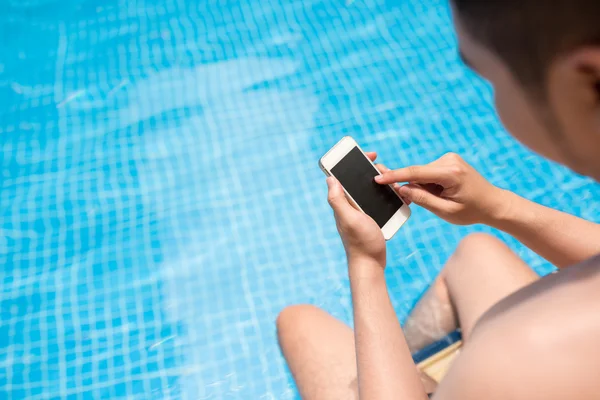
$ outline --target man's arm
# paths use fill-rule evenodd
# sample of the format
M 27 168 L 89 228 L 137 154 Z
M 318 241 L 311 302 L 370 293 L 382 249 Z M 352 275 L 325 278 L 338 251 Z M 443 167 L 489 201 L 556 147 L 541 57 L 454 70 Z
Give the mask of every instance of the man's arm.
M 358 378 L 360 400 L 369 399 L 404 399 L 409 400 L 428 399 L 407 345 L 399 322 L 389 299 L 382 266 L 369 264 L 375 261 L 350 261 L 349 270 L 354 313 L 354 325 Z M 366 273 L 360 272 L 366 270 L 371 271 Z
M 354 312 L 355 338 L 359 393 L 361 400 L 425 400 L 427 396 L 408 348 L 400 325 L 389 298 L 384 276 L 384 269 L 386 265 L 386 243 L 380 228 L 373 219 L 350 205 L 339 182 L 331 177 L 327 179 L 329 189 L 328 200 L 334 212 L 339 232 L 345 247 L 348 263 Z
M 501 197 L 506 206 L 491 220 L 490 225 L 509 234 L 538 254 L 560 268 L 565 267 L 579 263 L 600 253 L 600 225 L 582 219 L 535 203 L 521 197 L 511 192 L 503 191 Z
M 578 263 L 600 253 L 600 225 L 534 203 L 491 184 L 457 154 L 448 154 L 427 165 L 404 168 L 392 171 L 385 171 L 381 177 L 375 179 L 381 184 L 389 184 L 397 182 L 410 182 L 405 186 L 397 188 L 398 193 L 407 200 L 423 207 L 449 222 L 458 225 L 467 225 L 481 223 L 500 229 L 515 237 L 538 254 L 559 267 L 564 267 Z

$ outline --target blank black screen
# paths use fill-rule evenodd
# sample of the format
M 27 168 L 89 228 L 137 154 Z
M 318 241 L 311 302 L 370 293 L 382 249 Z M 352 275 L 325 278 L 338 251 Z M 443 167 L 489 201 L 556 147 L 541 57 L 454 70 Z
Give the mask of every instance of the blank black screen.
M 373 218 L 380 227 L 383 227 L 396 212 L 404 205 L 400 199 L 388 185 L 381 185 L 375 182 L 374 177 L 379 173 L 357 147 L 355 147 L 336 165 L 331 170 L 331 172 L 362 209 L 367 214 Z

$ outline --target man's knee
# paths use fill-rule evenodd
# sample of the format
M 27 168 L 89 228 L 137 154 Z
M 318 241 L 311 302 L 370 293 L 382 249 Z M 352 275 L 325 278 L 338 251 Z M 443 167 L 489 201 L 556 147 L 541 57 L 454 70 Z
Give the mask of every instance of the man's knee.
M 276 322 L 277 333 L 279 342 L 282 347 L 295 336 L 302 335 L 304 329 L 310 327 L 312 323 L 311 321 L 315 321 L 324 312 L 314 305 L 301 304 L 286 307 L 278 315 Z
M 469 235 L 462 239 L 451 259 L 460 260 L 464 265 L 464 261 L 468 262 L 474 259 L 480 261 L 485 260 L 485 255 L 488 254 L 493 253 L 500 249 L 508 249 L 502 241 L 491 235 L 483 233 L 475 233 Z
M 491 235 L 483 233 L 475 233 L 469 235 L 462 239 L 457 248 L 444 269 L 440 277 L 445 280 L 449 274 L 465 272 L 471 268 L 475 268 L 479 269 L 484 268 L 488 265 L 495 265 L 495 263 L 485 263 L 486 257 L 492 257 L 500 251 L 508 250 L 508 248 L 502 241 Z
M 495 237 L 491 235 L 483 233 L 474 233 L 465 237 L 459 244 L 455 253 L 456 256 L 466 256 L 470 257 L 474 255 L 481 255 L 481 252 L 491 248 L 496 249 L 499 247 L 506 247 L 504 243 Z

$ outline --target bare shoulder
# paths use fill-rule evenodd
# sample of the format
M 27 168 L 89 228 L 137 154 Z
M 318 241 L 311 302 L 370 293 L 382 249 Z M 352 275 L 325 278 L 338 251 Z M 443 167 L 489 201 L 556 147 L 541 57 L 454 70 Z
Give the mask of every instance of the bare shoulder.
M 461 398 L 465 400 L 474 399 L 529 400 L 533 399 L 556 400 L 570 398 L 584 400 L 597 398 L 600 391 L 600 382 L 597 378 L 600 367 L 600 256 L 541 279 L 506 298 L 490 309 L 481 319 L 473 331 L 472 336 L 439 388 L 435 399 L 440 400 Z

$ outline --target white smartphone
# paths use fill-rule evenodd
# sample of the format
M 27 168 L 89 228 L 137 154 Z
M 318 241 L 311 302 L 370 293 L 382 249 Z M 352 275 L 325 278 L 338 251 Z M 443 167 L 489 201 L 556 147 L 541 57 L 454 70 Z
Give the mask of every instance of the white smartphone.
M 360 148 L 353 138 L 347 136 L 342 139 L 320 159 L 319 166 L 327 176 L 333 175 L 342 185 L 348 198 L 355 206 L 368 215 L 379 225 L 386 240 L 390 240 L 411 215 L 410 209 L 390 185 L 380 185 L 374 181 L 375 176 L 381 175 L 373 163 Z

